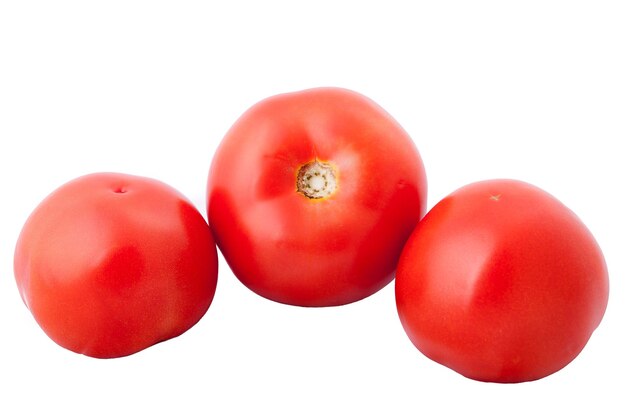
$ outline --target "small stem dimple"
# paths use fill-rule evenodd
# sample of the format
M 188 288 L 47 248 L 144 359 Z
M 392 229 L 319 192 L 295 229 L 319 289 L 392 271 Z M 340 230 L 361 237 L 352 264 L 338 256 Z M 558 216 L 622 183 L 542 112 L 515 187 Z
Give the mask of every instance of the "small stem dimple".
M 331 164 L 315 160 L 300 167 L 297 176 L 296 187 L 297 185 L 297 192 L 301 193 L 309 199 L 320 199 L 328 197 L 334 193 L 337 187 L 337 182 L 335 170 Z

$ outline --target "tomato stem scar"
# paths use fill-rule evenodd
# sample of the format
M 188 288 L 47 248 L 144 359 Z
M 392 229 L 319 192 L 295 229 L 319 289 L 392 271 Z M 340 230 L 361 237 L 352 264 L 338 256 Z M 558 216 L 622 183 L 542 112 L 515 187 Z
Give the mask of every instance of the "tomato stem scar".
M 298 171 L 296 183 L 297 191 L 310 199 L 320 199 L 329 197 L 336 191 L 337 185 L 336 171 L 330 163 L 322 162 L 316 159 L 301 166 Z

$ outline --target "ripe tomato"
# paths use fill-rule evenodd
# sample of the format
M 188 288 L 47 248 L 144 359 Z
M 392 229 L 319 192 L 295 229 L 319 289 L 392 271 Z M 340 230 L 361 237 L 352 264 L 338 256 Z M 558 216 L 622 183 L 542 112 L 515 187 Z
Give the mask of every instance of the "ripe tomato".
M 208 225 L 193 205 L 174 189 L 156 180 L 121 174 L 101 173 L 80 177 L 58 188 L 37 207 L 25 223 L 16 246 L 14 264 L 16 281 L 23 300 L 43 330 L 56 342 L 67 349 L 93 357 L 106 358 L 129 355 L 161 341 L 180 335 L 196 323 L 206 312 L 214 296 L 217 276 L 217 253 Z
M 230 129 L 217 150 L 211 166 L 207 190 L 209 223 L 214 231 L 217 243 L 236 276 L 253 291 L 271 300 L 300 306 L 328 306 L 349 303 L 370 295 L 390 282 L 403 244 L 425 211 L 426 181 L 423 165 L 413 141 L 391 116 L 369 99 L 352 91 L 334 88 L 319 88 L 271 97 L 253 106 Z
M 608 276 L 602 252 L 588 230 L 572 212 L 551 195 L 526 183 L 510 180 L 494 180 L 476 183 L 463 187 L 442 200 L 425 217 L 412 234 L 403 251 L 398 268 L 396 282 L 397 307 L 401 321 L 411 341 L 428 357 L 472 379 L 500 382 L 520 382 L 538 379 L 557 371 L 574 359 L 583 348 L 603 317 L 608 300 Z

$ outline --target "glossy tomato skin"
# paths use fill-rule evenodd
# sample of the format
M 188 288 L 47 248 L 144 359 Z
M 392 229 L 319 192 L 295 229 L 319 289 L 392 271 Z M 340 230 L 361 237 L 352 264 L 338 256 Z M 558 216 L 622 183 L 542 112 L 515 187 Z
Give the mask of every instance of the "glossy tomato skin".
M 529 184 L 511 180 L 491 180 L 468 185 L 447 196 L 429 212 L 410 237 L 400 259 L 396 281 L 396 299 L 400 319 L 411 341 L 428 357 L 472 379 L 496 382 L 521 382 L 539 379 L 557 371 L 574 359 L 583 348 L 603 317 L 608 301 L 608 275 L 602 252 L 591 234 L 576 215 L 551 195 Z
M 63 185 L 44 199 L 27 220 L 18 239 L 14 260 L 16 282 L 23 300 L 42 329 L 58 344 L 73 351 L 97 358 L 109 358 L 130 355 L 154 344 L 180 335 L 195 324 L 207 311 L 215 293 L 217 276 L 217 256 L 215 244 L 206 221 L 187 199 L 171 187 L 152 179 L 116 173 L 99 173 L 80 177 Z
M 209 223 L 214 231 L 217 243 L 234 273 L 244 284 L 258 294 L 275 301 L 300 306 L 330 306 L 350 303 L 371 295 L 391 281 L 403 244 L 425 211 L 426 179 L 421 157 L 410 137 L 389 114 L 369 99 L 352 91 L 336 88 L 318 88 L 270 97 L 258 103 L 241 116 L 225 136 L 212 160 L 207 189 Z M 303 166 L 317 161 L 333 170 L 336 186 L 330 196 L 311 199 L 297 189 L 298 174 Z

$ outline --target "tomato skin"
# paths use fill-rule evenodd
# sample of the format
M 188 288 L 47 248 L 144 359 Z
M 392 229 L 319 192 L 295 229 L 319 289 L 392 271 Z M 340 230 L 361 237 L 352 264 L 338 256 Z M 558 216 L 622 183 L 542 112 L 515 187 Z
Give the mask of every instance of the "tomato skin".
M 607 306 L 609 287 L 608 274 L 602 252 L 591 234 L 577 216 L 551 195 L 529 184 L 512 180 L 492 180 L 466 185 L 442 200 L 424 217 L 407 242 L 399 263 L 396 280 L 396 300 L 400 320 L 412 343 L 428 357 L 472 379 L 496 382 L 521 382 L 539 379 L 562 369 L 579 354 L 600 322 Z
M 17 241 L 14 259 L 15 277 L 22 299 L 46 334 L 58 344 L 72 351 L 99 358 L 110 358 L 130 355 L 159 342 L 178 336 L 194 325 L 207 311 L 215 293 L 217 277 L 217 252 L 208 224 L 194 206 L 176 190 L 156 180 L 117 173 L 96 173 L 77 178 L 61 186 L 40 203 L 27 220 Z
M 332 306 L 353 302 L 373 294 L 391 281 L 399 255 L 408 236 L 425 211 L 426 179 L 422 161 L 412 140 L 391 116 L 369 99 L 352 91 L 336 88 L 318 88 L 270 97 L 256 104 L 239 118 L 223 139 L 212 161 L 207 188 L 208 217 L 219 247 L 234 273 L 248 288 L 269 299 L 283 303 L 302 306 Z M 336 172 L 337 187 L 330 196 L 313 200 L 297 190 L 298 170 L 316 160 Z

